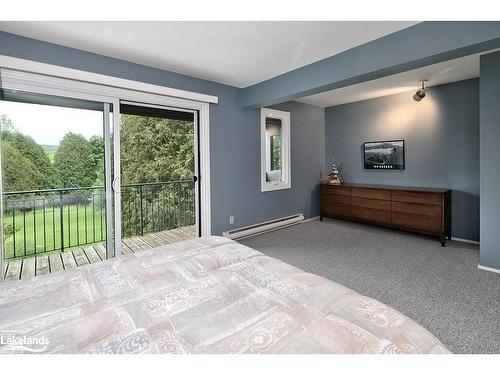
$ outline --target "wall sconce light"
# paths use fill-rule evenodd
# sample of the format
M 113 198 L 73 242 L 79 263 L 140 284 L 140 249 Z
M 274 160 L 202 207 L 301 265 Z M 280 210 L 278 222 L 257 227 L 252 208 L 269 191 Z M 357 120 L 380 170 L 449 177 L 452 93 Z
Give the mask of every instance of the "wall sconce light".
M 423 80 L 419 82 L 421 84 L 421 88 L 415 92 L 415 93 L 413 96 L 413 100 L 417 101 L 418 102 L 422 100 L 426 95 L 425 91 L 427 90 L 426 83 L 429 81 L 427 80 Z

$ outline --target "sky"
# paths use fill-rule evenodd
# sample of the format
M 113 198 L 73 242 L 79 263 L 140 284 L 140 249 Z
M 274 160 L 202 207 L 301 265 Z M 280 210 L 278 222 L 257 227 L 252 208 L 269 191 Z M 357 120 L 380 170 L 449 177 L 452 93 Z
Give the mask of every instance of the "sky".
M 103 135 L 103 114 L 99 111 L 95 111 L 51 106 L 4 101 L 0 101 L 0 114 L 6 114 L 12 121 L 16 129 L 23 134 L 31 136 L 38 144 L 49 145 L 58 145 L 63 136 L 68 132 L 79 133 L 88 139 L 93 135 Z

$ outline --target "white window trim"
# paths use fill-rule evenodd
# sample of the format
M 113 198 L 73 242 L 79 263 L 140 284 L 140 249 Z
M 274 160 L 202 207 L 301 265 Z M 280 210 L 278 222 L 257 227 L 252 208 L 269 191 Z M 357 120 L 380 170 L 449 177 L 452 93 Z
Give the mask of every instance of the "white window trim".
M 290 129 L 290 113 L 269 108 L 261 108 L 261 191 L 263 192 L 287 189 L 291 188 L 291 152 Z M 266 118 L 269 117 L 277 118 L 282 120 L 282 171 L 283 181 L 266 182 L 266 145 L 268 142 L 266 135 Z
M 211 235 L 210 169 L 209 107 L 209 103 L 218 103 L 217 97 L 180 90 L 92 73 L 0 55 L 0 88 L 4 88 L 50 95 L 76 97 L 82 99 L 106 102 L 111 103 L 119 109 L 120 100 L 159 105 L 167 107 L 188 109 L 199 112 L 199 141 L 200 173 L 198 177 L 201 201 L 200 214 L 201 226 L 200 231 L 202 236 Z M 113 117 L 114 124 L 119 131 L 117 115 Z M 0 254 L 0 266 L 3 261 L 3 254 Z M 114 180 L 115 187 L 121 185 Z M 119 233 L 115 227 L 115 235 Z M 119 169 L 119 164 L 114 167 Z

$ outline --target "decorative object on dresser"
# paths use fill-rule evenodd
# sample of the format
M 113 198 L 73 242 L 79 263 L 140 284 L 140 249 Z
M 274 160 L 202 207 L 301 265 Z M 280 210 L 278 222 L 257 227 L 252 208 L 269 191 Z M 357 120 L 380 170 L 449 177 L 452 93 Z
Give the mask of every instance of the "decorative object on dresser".
M 329 174 L 323 178 L 321 182 L 327 184 L 331 184 L 338 185 L 342 184 L 343 180 L 343 162 L 338 168 L 334 158 L 333 160 L 332 160 L 332 161 L 330 174 Z
M 445 237 L 451 240 L 451 189 L 440 189 L 377 185 L 353 184 L 334 185 L 321 183 L 320 188 L 320 221 L 325 217 L 331 217 L 355 221 L 409 231 L 439 237 L 442 246 L 445 246 Z

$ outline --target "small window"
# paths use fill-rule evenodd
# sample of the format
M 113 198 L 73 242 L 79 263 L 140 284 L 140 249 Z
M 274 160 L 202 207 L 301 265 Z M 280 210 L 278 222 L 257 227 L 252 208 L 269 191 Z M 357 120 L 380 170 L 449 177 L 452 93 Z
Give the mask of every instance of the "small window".
M 290 179 L 290 113 L 266 108 L 261 108 L 261 182 L 262 192 L 274 190 L 291 188 Z

